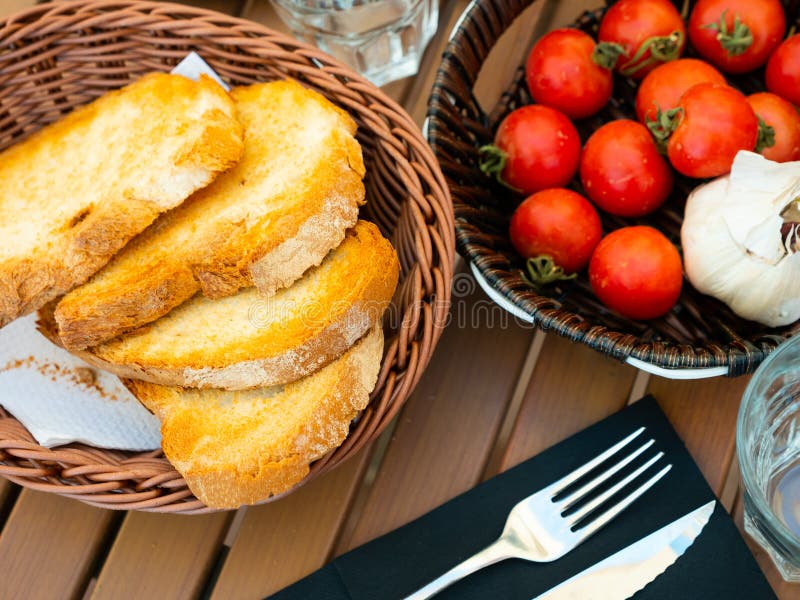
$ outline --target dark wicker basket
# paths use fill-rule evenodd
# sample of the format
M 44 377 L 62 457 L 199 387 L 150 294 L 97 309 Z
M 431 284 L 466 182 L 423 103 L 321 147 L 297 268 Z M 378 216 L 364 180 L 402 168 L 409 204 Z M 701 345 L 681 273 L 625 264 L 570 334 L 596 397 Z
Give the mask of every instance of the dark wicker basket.
M 377 436 L 398 411 L 419 380 L 438 341 L 448 312 L 454 255 L 453 215 L 447 187 L 437 163 L 415 123 L 399 106 L 369 82 L 316 49 L 254 23 L 180 5 L 157 2 L 79 0 L 45 4 L 0 21 L 0 150 L 106 91 L 154 70 L 168 71 L 191 50 L 195 50 L 228 82 L 237 86 L 289 76 L 321 93 L 348 111 L 357 122 L 367 170 L 367 201 L 363 216 L 375 222 L 392 241 L 400 257 L 401 275 L 381 371 L 369 405 L 354 425 L 343 445 L 313 464 L 305 482 L 334 467 Z M 18 421 L 0 408 L 0 475 L 24 486 L 70 496 L 100 507 L 186 513 L 207 511 L 160 452 L 140 453 L 103 450 L 77 444 L 51 449 L 41 447 Z
M 440 163 L 452 195 L 456 220 L 457 250 L 476 268 L 498 294 L 529 316 L 538 325 L 621 360 L 636 359 L 665 369 L 692 369 L 723 367 L 731 377 L 750 372 L 783 340 L 800 329 L 798 323 L 775 330 L 737 317 L 723 303 L 699 293 L 687 283 L 677 306 L 663 318 L 643 322 L 630 320 L 606 310 L 592 294 L 586 277 L 539 292 L 532 290 L 520 276 L 522 261 L 508 242 L 507 227 L 510 216 L 519 199 L 479 171 L 479 147 L 492 142 L 495 127 L 511 110 L 532 102 L 526 88 L 523 66 L 517 68 L 510 87 L 494 99 L 494 105 L 485 111 L 476 100 L 475 88 L 481 68 L 498 39 L 530 4 L 532 0 L 473 0 L 452 35 L 434 85 L 428 110 L 428 139 Z M 676 175 L 676 186 L 671 198 L 657 213 L 641 219 L 628 220 L 602 214 L 604 231 L 635 223 L 650 224 L 662 230 L 679 247 L 683 207 L 687 195 L 699 182 Z M 636 118 L 633 106 L 636 89 L 634 82 L 616 76 L 613 99 L 600 114 L 576 124 L 583 140 L 601 124 L 617 118 Z M 579 15 L 573 25 L 591 34 L 596 33 L 604 8 Z M 731 82 L 747 93 L 764 88 L 757 75 L 738 78 Z M 790 22 L 798 16 L 798 2 L 786 2 Z M 580 192 L 580 181 L 571 183 Z

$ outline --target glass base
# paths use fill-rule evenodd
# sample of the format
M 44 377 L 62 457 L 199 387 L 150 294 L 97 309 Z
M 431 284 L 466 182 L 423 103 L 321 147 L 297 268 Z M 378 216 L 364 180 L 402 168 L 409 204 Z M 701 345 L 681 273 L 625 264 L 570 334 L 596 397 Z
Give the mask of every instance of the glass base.
M 297 0 L 272 0 L 277 13 L 289 26 L 295 36 L 315 45 L 328 54 L 348 65 L 378 86 L 416 74 L 425 48 L 436 31 L 438 23 L 438 0 L 377 0 L 365 3 L 350 10 L 306 10 L 297 5 Z
M 800 557 L 796 557 L 795 562 L 791 561 L 779 551 L 772 542 L 768 540 L 768 535 L 763 532 L 757 520 L 751 516 L 747 508 L 744 509 L 744 529 L 770 557 L 784 580 L 788 582 L 800 583 L 800 564 L 796 564 Z

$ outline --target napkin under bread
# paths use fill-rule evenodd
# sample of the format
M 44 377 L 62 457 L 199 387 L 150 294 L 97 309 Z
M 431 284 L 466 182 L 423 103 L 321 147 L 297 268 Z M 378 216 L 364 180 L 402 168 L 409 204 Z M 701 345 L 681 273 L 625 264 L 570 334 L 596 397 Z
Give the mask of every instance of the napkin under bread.
M 16 320 L 0 330 L 0 404 L 22 423 L 42 446 L 51 447 L 77 441 L 98 447 L 141 451 L 159 449 L 161 440 L 159 420 L 140 404 L 115 376 L 90 367 L 86 363 L 53 344 L 36 331 L 36 315 L 30 315 Z

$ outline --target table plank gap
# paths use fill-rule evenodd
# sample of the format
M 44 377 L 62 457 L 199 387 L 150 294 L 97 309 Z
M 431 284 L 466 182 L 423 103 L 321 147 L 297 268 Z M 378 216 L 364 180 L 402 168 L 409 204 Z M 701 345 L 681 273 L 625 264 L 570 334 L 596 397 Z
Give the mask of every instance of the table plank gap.
M 14 504 L 19 496 L 21 490 L 20 486 L 16 485 L 5 479 L 0 478 L 0 531 L 2 531 L 3 525 L 10 513 Z
M 506 449 L 508 445 L 532 376 L 547 335 L 542 331 L 537 329 L 534 334 L 532 343 L 526 357 L 512 397 L 490 455 L 484 468 L 481 480 L 485 480 L 498 472 Z
M 247 512 L 248 507 L 244 506 L 237 510 L 229 526 L 222 544 L 230 548 L 232 546 L 237 536 L 241 526 L 241 524 Z
M 741 489 L 740 490 L 735 505 L 733 514 L 734 520 L 737 526 L 742 533 L 747 544 L 776 594 L 780 600 L 797 600 L 800 596 L 800 583 L 790 583 L 783 580 L 768 554 L 744 531 L 743 518 L 743 501 Z
M 91 577 L 86 587 L 82 596 L 81 595 L 81 600 L 89 600 L 94 590 L 94 588 L 97 582 L 97 577 Z
M 428 369 L 402 411 L 394 435 L 356 527 L 339 541 L 336 548 L 337 555 L 408 522 L 478 483 L 497 434 L 532 341 L 532 331 L 516 324 L 510 315 L 486 299 L 470 277 L 473 286 L 468 290 L 460 289 L 453 301 L 450 324 L 442 337 Z
M 647 392 L 647 388 L 650 382 L 651 374 L 645 371 L 637 370 L 637 371 L 627 402 L 628 405 L 632 404 L 643 397 Z
M 97 558 L 103 555 L 109 536 L 113 535 L 122 513 L 92 507 L 75 500 L 53 494 L 23 489 L 0 535 L 0 563 L 3 567 L 3 584 L 0 588 L 0 599 L 51 597 L 55 589 L 61 598 L 79 598 L 90 580 Z
M 738 493 L 741 481 L 737 455 L 734 451 L 719 498 L 721 503 L 729 513 L 733 514 Z
M 336 468 L 285 497 L 264 505 L 248 508 L 238 533 L 225 559 L 216 581 L 208 582 L 207 589 L 212 600 L 262 598 L 288 585 L 321 567 L 329 558 L 360 481 L 370 460 L 370 447 L 366 447 L 355 456 Z
M 654 376 L 650 381 L 647 392 L 652 393 L 700 468 L 714 492 L 718 495 L 722 493 L 734 453 L 736 419 L 741 396 L 750 377 L 745 376 L 733 379 L 721 378 L 698 380 L 672 380 Z
M 498 465 L 498 471 L 503 471 L 539 453 L 547 448 L 624 407 L 636 376 L 636 369 L 601 354 L 581 344 L 574 343 L 558 335 L 548 334 L 524 397 L 523 403 L 501 461 Z
M 369 495 L 383 461 L 397 425 L 398 417 L 395 417 L 385 430 L 373 444 L 373 455 L 369 463 L 364 476 L 360 482 L 356 491 L 349 511 L 345 516 L 343 524 L 337 537 L 337 544 L 339 539 L 350 537 L 357 526 L 361 516 L 367 505 Z
M 108 556 L 101 569 L 91 599 L 98 600 L 123 597 L 138 598 L 149 598 L 158 597 L 179 599 L 196 597 L 200 592 L 214 563 L 233 515 L 225 512 L 196 516 L 160 514 L 132 511 L 127 514 Z M 137 582 L 135 589 L 131 587 L 132 580 Z

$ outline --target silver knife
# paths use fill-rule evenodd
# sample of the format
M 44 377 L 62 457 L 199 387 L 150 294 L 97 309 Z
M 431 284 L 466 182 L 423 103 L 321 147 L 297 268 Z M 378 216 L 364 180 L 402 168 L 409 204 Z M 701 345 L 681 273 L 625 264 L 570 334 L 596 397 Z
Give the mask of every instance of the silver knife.
M 532 600 L 624 600 L 636 593 L 661 574 L 680 557 L 699 535 L 709 520 L 717 502 L 713 501 L 695 510 L 599 562 Z

